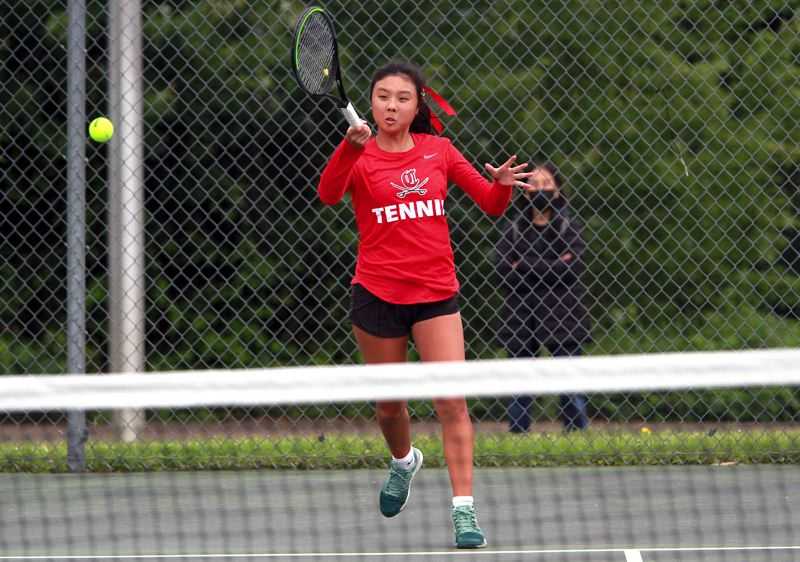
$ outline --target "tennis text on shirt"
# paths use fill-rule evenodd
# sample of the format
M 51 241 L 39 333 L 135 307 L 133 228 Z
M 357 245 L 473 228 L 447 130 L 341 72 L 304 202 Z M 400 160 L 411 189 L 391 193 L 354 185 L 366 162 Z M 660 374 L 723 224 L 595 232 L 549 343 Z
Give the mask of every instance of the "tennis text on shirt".
M 445 213 L 443 200 L 438 198 L 412 201 L 372 208 L 371 211 L 375 216 L 377 224 L 389 223 L 399 221 L 438 216 L 443 216 Z M 426 194 L 428 190 L 424 187 L 429 181 L 429 177 L 420 180 L 417 176 L 416 168 L 410 168 L 403 171 L 400 175 L 400 183 L 390 182 L 391 187 L 396 190 L 395 196 L 399 199 L 404 199 L 413 192 L 421 196 Z
M 431 199 L 385 206 L 371 209 L 376 218 L 376 222 L 380 224 L 412 219 L 418 219 L 428 217 L 441 216 L 445 214 L 444 207 L 444 202 L 440 199 Z

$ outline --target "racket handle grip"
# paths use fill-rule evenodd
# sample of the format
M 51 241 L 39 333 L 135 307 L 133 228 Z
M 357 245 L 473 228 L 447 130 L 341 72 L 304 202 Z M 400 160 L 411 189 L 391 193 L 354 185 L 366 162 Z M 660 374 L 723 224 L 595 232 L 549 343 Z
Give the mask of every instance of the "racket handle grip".
M 362 125 L 362 121 L 352 104 L 353 103 L 348 102 L 347 106 L 341 109 L 343 114 L 350 126 L 354 127 L 358 127 Z

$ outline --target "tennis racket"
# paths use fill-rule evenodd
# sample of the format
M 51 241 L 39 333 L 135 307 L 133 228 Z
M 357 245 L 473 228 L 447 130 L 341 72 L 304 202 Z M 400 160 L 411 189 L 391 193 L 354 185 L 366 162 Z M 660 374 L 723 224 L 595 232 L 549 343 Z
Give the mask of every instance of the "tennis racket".
M 361 125 L 362 121 L 348 99 L 342 83 L 338 54 L 338 48 L 333 21 L 327 11 L 320 7 L 316 6 L 307 9 L 301 14 L 294 32 L 292 59 L 293 72 L 300 87 L 311 96 L 329 98 L 339 107 L 350 125 L 356 127 Z M 335 87 L 339 95 L 333 93 Z

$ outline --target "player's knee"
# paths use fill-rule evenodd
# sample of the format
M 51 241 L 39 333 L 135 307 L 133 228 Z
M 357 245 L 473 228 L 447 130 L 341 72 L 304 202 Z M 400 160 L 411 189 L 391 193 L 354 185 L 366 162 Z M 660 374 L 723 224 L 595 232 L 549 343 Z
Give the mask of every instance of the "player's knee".
M 378 402 L 376 406 L 376 413 L 379 419 L 394 419 L 404 417 L 406 414 L 406 402 Z
M 463 399 L 442 399 L 434 401 L 437 414 L 441 423 L 451 423 L 462 422 L 469 419 L 466 401 Z

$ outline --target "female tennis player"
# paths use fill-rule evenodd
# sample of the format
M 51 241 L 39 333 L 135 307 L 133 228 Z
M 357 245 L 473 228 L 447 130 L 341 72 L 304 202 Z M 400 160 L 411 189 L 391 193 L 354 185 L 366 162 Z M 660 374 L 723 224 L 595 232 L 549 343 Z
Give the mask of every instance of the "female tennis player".
M 461 187 L 488 215 L 499 216 L 506 210 L 514 186 L 524 187 L 526 164 L 515 165 L 515 155 L 500 166 L 484 165 L 494 182 L 484 179 L 447 138 L 432 134 L 434 126 L 441 127 L 425 100 L 432 96 L 448 109 L 441 97 L 426 86 L 420 70 L 409 62 L 389 63 L 375 72 L 371 86 L 372 115 L 378 130 L 374 137 L 368 124 L 349 128 L 321 175 L 318 191 L 322 203 L 334 205 L 350 192 L 359 234 L 359 248 L 352 288 L 351 318 L 353 330 L 364 361 L 369 364 L 407 361 L 408 338 L 412 336 L 421 361 L 461 361 L 465 359 L 463 330 L 457 297 L 459 289 L 446 214 L 446 200 L 449 181 Z M 473 461 L 473 429 L 464 398 L 433 400 L 442 427 L 444 452 L 453 491 L 452 514 L 457 548 L 482 548 L 487 542 L 477 522 L 472 493 Z M 380 512 L 387 517 L 396 516 L 408 503 L 412 479 L 422 465 L 423 453 L 412 445 L 407 402 L 377 402 L 376 417 L 393 458 L 379 497 Z

